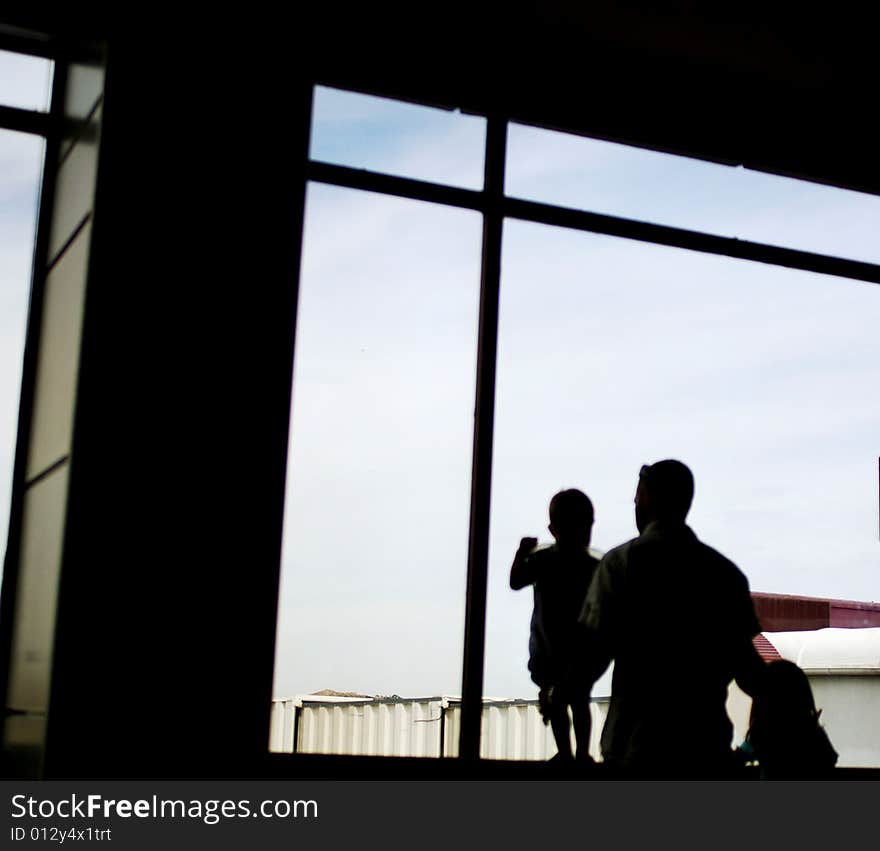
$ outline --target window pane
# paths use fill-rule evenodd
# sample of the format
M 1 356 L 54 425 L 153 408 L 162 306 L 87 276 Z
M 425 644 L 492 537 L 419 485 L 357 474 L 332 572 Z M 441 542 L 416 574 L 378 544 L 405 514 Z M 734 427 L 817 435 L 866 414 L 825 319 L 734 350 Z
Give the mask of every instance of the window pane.
M 39 187 L 42 173 L 44 146 L 42 138 L 0 129 L 0 552 L 5 552 L 7 535 L 21 383 L 21 374 L 30 290 Z
M 692 466 L 697 490 L 689 520 L 697 535 L 735 561 L 746 574 L 754 591 L 867 601 L 877 600 L 878 506 L 877 473 L 879 417 L 876 388 L 880 382 L 880 289 L 873 285 L 624 240 L 508 221 L 505 231 L 500 327 L 487 637 L 486 692 L 494 696 L 536 697 L 526 666 L 532 590 L 510 591 L 508 571 L 521 536 L 549 541 L 547 509 L 551 496 L 564 487 L 579 487 L 591 497 L 597 510 L 592 544 L 603 552 L 636 535 L 632 501 L 641 464 L 677 457 Z M 833 742 L 833 719 L 822 716 Z M 594 697 L 608 693 L 607 682 L 594 690 Z
M 310 155 L 312 159 L 438 183 L 474 189 L 482 189 L 485 136 L 485 118 L 323 87 L 315 87 Z
M 880 242 L 876 238 L 876 223 L 880 215 L 880 197 L 729 166 L 520 125 L 511 124 L 506 189 L 511 196 L 731 237 L 880 264 Z
M 53 64 L 51 60 L 0 50 L 0 105 L 38 111 L 48 111 L 51 89 Z
M 466 576 L 481 217 L 474 213 L 320 185 L 309 186 L 298 321 L 275 680 L 277 699 L 327 690 L 364 696 L 436 697 L 460 692 Z M 439 708 L 424 702 L 368 712 L 377 723 L 400 715 L 417 728 Z M 420 744 L 385 741 L 390 753 L 430 753 L 431 740 Z M 322 747 L 335 752 L 385 752 L 363 743 L 354 747 L 335 738 Z M 278 730 L 278 741 L 292 741 L 288 732 Z

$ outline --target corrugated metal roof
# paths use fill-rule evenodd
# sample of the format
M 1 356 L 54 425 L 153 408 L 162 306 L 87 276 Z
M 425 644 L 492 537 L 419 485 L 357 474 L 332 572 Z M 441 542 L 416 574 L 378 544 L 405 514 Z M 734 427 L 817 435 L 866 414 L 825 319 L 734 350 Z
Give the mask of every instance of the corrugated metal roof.
M 434 702 L 439 703 L 445 707 L 461 705 L 461 695 L 451 695 L 404 697 L 399 696 L 351 697 L 335 695 L 305 694 L 272 699 L 273 703 L 290 705 L 300 707 L 307 706 L 311 707 L 328 706 L 343 704 L 349 706 L 386 705 Z M 501 698 L 486 696 L 482 699 L 484 707 L 493 706 L 538 706 L 538 698 Z M 602 701 L 610 694 L 610 685 L 606 694 L 603 688 L 593 690 L 592 699 Z M 604 676 L 599 682 L 605 680 Z
M 326 706 L 339 704 L 354 705 L 372 705 L 420 702 L 435 702 L 443 700 L 443 696 L 409 697 L 404 698 L 398 695 L 358 696 L 347 696 L 340 694 L 325 694 L 315 693 L 313 694 L 299 694 L 284 698 L 275 698 L 275 700 L 293 700 L 297 706 L 309 705 Z
M 781 655 L 771 642 L 761 633 L 753 638 L 753 644 L 761 657 L 766 663 L 774 660 L 782 659 Z
M 819 629 L 829 627 L 864 628 L 880 627 L 880 603 L 874 602 L 843 600 L 830 598 L 820 598 L 792 595 L 751 592 L 756 613 L 764 631 L 782 632 Z

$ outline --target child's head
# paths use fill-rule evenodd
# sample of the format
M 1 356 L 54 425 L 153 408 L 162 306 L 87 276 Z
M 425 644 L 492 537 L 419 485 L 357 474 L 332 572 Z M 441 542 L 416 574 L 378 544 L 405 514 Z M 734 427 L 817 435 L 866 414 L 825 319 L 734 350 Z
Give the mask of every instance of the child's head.
M 815 726 L 818 715 L 809 681 L 803 670 L 796 664 L 787 660 L 774 660 L 766 665 L 761 678 L 758 691 L 753 700 L 751 726 L 774 736 L 790 734 L 805 727 Z
M 592 501 L 581 491 L 576 489 L 566 489 L 556 494 L 551 500 L 549 508 L 549 530 L 558 544 L 565 546 L 581 546 L 585 547 L 589 546 L 594 516 Z

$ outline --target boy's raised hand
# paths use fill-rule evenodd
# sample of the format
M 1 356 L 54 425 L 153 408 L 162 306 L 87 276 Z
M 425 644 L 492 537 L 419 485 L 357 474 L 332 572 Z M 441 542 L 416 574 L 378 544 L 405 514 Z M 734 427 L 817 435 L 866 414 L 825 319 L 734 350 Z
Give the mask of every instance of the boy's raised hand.
M 523 537 L 520 542 L 519 548 L 517 552 L 517 556 L 524 556 L 529 554 L 538 544 L 538 539 L 533 537 Z
M 530 573 L 526 560 L 529 555 L 537 544 L 537 538 L 531 537 L 522 538 L 511 568 L 510 577 L 510 587 L 514 590 L 518 590 L 533 582 L 535 578 Z

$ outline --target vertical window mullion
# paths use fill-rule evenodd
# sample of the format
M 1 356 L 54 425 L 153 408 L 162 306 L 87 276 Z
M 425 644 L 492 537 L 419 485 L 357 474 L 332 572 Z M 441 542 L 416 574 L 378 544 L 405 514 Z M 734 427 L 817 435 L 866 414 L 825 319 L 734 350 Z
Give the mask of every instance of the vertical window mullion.
M 502 239 L 504 180 L 507 131 L 507 121 L 504 117 L 490 115 L 487 122 L 484 190 L 482 259 L 473 448 L 463 672 L 461 723 L 459 746 L 460 758 L 479 759 L 485 639 L 491 481 Z

